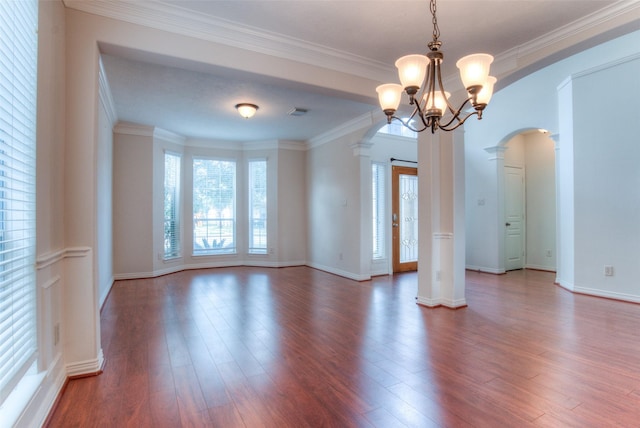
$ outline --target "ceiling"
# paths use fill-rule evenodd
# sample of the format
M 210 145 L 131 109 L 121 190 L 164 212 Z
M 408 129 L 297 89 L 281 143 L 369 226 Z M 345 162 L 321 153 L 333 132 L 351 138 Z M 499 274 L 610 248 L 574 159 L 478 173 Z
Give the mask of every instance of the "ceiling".
M 102 44 L 103 62 L 119 120 L 162 128 L 189 138 L 234 141 L 290 140 L 309 141 L 364 114 L 381 115 L 375 97 L 375 84 L 396 80 L 393 64 L 396 58 L 409 53 L 424 53 L 432 31 L 428 1 L 374 0 L 322 0 L 144 1 L 113 0 L 109 2 L 65 0 L 67 7 L 203 39 L 235 48 L 255 52 L 255 62 L 248 70 L 246 65 L 236 68 L 231 64 L 218 65 L 137 51 L 128 47 Z M 591 44 L 616 35 L 601 21 L 620 15 L 620 10 L 637 9 L 636 1 L 507 0 L 493 1 L 440 0 L 437 11 L 445 62 L 446 86 L 461 86 L 455 75 L 455 59 L 470 53 L 485 52 L 497 57 L 492 72 L 499 77 L 498 89 L 518 76 Z M 241 118 L 233 108 L 237 102 L 252 102 L 260 107 L 255 117 L 247 120 Z M 267 58 L 272 57 L 300 68 L 304 78 L 290 79 L 291 70 L 283 65 L 280 76 Z M 321 78 L 323 70 L 347 83 L 340 88 Z M 308 109 L 306 116 L 293 117 L 286 114 L 295 107 Z M 636 21 L 626 31 L 639 28 Z

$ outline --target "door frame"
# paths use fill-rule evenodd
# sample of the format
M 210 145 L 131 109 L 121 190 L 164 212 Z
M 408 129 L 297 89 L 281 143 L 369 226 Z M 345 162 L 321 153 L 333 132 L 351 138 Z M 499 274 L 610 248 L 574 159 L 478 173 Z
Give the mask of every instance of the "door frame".
M 400 244 L 399 233 L 400 231 L 398 219 L 399 213 L 399 175 L 413 175 L 417 176 L 418 172 L 416 167 L 398 166 L 392 166 L 392 189 L 391 193 L 392 205 L 391 225 L 392 243 L 392 272 L 394 273 L 410 271 L 417 271 L 417 261 L 414 262 L 400 263 L 399 256 L 400 250 Z M 394 222 L 394 215 L 396 220 Z

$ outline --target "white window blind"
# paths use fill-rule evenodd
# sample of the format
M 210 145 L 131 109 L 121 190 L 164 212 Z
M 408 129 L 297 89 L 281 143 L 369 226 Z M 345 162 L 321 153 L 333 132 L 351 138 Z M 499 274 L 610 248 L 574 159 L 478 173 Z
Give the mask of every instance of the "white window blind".
M 193 164 L 193 255 L 236 253 L 236 162 L 211 159 L 201 159 L 195 158 Z
M 165 152 L 164 175 L 164 259 L 176 258 L 180 256 L 180 220 L 179 216 L 180 198 L 180 173 L 181 155 Z
M 249 253 L 263 254 L 267 253 L 267 160 L 251 160 L 249 163 Z
M 384 226 L 385 222 L 385 163 L 372 162 L 372 214 L 373 238 L 372 259 L 381 259 L 386 257 L 385 238 L 385 230 Z
M 9 394 L 35 360 L 37 347 L 36 332 L 35 228 L 35 152 L 37 53 L 37 25 L 38 5 L 36 0 L 2 1 L 0 3 L 0 404 Z

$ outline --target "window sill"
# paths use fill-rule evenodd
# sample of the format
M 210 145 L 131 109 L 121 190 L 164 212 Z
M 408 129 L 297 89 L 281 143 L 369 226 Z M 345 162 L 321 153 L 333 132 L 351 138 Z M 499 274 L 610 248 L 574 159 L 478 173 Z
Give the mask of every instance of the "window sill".
M 14 425 L 42 383 L 45 376 L 45 372 L 36 373 L 35 362 L 33 367 L 22 379 L 10 394 L 0 407 L 0 426 L 7 427 L 15 426 Z

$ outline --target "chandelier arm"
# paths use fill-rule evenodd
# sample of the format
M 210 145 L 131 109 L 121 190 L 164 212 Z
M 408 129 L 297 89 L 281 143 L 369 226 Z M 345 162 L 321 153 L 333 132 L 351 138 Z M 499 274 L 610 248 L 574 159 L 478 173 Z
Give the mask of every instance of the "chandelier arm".
M 425 119 L 425 116 L 423 108 L 421 108 L 420 104 L 421 103 L 416 100 L 414 112 L 412 113 L 411 118 L 412 118 L 417 114 L 419 117 L 424 127 L 420 132 L 421 132 L 430 126 L 429 121 Z
M 478 115 L 478 111 L 468 113 L 463 119 L 458 118 L 458 122 L 453 127 L 449 127 L 449 125 L 454 121 L 452 120 L 447 123 L 448 124 L 442 125 L 438 125 L 440 129 L 444 130 L 445 131 L 451 131 L 461 126 L 465 123 L 468 118 L 474 115 Z
M 448 101 L 447 102 L 447 103 L 453 115 L 453 117 L 444 125 L 440 127 L 443 128 L 447 127 L 456 120 L 459 122 L 461 121 L 460 117 L 461 114 L 465 106 L 470 102 L 470 98 L 467 98 L 460 107 L 456 110 L 455 111 L 451 105 L 450 105 Z M 463 123 L 470 115 L 474 114 L 477 114 L 477 111 L 470 113 L 462 120 Z
M 415 128 L 411 126 L 410 121 L 405 121 L 398 117 L 394 115 L 393 116 L 389 116 L 389 122 L 390 124 L 391 120 L 396 120 L 400 122 L 407 128 L 416 133 L 423 132 L 428 126 L 427 127 L 425 123 L 425 127 L 420 129 L 419 128 Z M 424 119 L 422 122 L 423 122 L 424 125 Z

